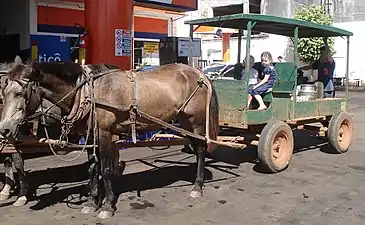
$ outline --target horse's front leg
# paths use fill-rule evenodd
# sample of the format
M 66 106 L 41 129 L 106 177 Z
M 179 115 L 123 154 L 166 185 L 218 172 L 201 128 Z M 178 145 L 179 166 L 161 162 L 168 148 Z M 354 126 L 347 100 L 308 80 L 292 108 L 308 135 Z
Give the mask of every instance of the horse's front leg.
M 100 165 L 99 154 L 97 154 L 97 160 L 94 156 L 92 151 L 88 151 L 88 157 L 90 165 L 89 170 L 89 193 L 88 200 L 85 204 L 82 210 L 83 215 L 84 214 L 89 214 L 94 212 L 98 210 L 101 206 L 102 201 L 104 194 L 102 193 L 104 193 L 101 186 L 101 180 L 99 179 L 100 175 Z
M 116 181 L 119 176 L 120 169 L 119 164 L 119 151 L 112 146 L 112 133 L 99 129 L 99 148 L 101 167 L 101 172 L 104 184 L 105 196 L 105 202 L 98 216 L 101 219 L 106 219 L 111 218 L 116 210 L 116 203 L 117 197 L 114 190 Z
M 20 184 L 20 188 L 18 196 L 18 198 L 14 204 L 12 205 L 17 206 L 24 206 L 27 202 L 28 201 L 27 196 L 29 188 L 29 185 L 26 178 L 26 173 L 24 167 L 24 161 L 21 154 L 19 153 L 15 153 L 11 156 L 13 157 L 13 162 L 16 169 Z
M 4 161 L 5 175 L 5 183 L 3 188 L 1 192 L 0 193 L 0 201 L 4 201 L 8 199 L 9 199 L 11 189 L 15 187 L 15 182 L 12 164 L 12 158 L 10 157 L 6 157 Z

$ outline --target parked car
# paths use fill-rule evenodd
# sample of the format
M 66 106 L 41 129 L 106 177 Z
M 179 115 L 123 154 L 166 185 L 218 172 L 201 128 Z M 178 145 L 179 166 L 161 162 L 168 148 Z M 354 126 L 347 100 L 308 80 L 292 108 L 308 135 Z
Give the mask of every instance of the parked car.
M 208 66 L 203 69 L 204 74 L 206 74 L 210 79 L 214 78 L 219 79 L 234 79 L 234 73 L 233 69 L 234 69 L 235 62 L 230 62 L 222 64 L 223 63 L 221 63 Z

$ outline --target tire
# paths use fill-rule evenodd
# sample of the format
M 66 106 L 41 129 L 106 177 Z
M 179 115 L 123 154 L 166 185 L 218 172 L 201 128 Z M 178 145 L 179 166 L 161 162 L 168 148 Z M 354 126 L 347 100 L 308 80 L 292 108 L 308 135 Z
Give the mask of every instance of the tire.
M 285 170 L 288 166 L 290 160 L 293 153 L 294 145 L 294 140 L 293 133 L 291 127 L 287 124 L 281 121 L 272 121 L 267 124 L 262 131 L 259 141 L 258 148 L 258 157 L 262 165 L 268 172 L 275 173 Z
M 327 135 L 328 140 L 328 144 L 331 150 L 336 153 L 342 154 L 347 152 L 352 142 L 354 129 L 353 120 L 351 116 L 346 112 L 341 112 L 334 114 L 331 118 L 329 123 Z

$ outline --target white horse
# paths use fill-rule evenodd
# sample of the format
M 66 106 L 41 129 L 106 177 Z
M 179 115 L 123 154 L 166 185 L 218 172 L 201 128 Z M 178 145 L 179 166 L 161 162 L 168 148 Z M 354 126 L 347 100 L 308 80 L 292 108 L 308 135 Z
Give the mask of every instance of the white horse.
M 16 181 L 14 175 L 14 169 L 16 170 L 19 180 L 19 184 L 20 188 L 17 200 L 13 205 L 16 206 L 22 206 L 26 204 L 28 199 L 27 196 L 29 187 L 28 183 L 26 179 L 26 174 L 24 168 L 24 161 L 21 153 L 13 153 L 10 157 L 6 157 L 4 161 L 5 173 L 5 184 L 2 189 L 0 193 L 0 201 L 4 201 L 10 198 L 12 189 L 16 186 Z M 5 88 L 8 84 L 7 76 L 8 70 L 10 70 L 14 65 L 18 65 L 23 63 L 20 57 L 16 56 L 14 61 L 9 63 L 4 63 L 0 64 L 0 98 L 3 102 L 3 92 Z M 61 126 L 55 124 L 59 121 L 52 117 L 46 116 L 46 124 L 52 126 Z M 51 114 L 61 116 L 60 108 L 54 107 L 50 110 Z M 52 103 L 46 100 L 43 100 L 42 105 L 44 110 L 51 106 Z M 20 135 L 29 135 L 27 125 L 24 125 L 25 129 L 20 131 Z M 59 129 L 51 129 L 57 131 L 61 129 Z M 3 138 L 0 134 L 0 139 L 4 139 Z M 37 109 L 41 111 L 41 108 Z M 2 106 L 1 109 L 2 112 Z

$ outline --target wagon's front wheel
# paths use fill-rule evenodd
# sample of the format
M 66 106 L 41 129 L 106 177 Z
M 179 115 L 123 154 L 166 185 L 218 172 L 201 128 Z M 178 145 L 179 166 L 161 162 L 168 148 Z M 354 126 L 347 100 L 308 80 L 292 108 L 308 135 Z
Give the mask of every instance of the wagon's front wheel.
M 276 173 L 286 169 L 293 153 L 294 145 L 294 140 L 293 133 L 291 127 L 287 124 L 281 121 L 272 121 L 265 126 L 260 136 L 258 147 L 258 156 L 260 161 L 263 166 L 269 172 Z
M 354 127 L 353 125 L 353 121 L 351 117 L 348 113 L 344 112 L 340 112 L 338 113 L 333 115 L 330 120 L 328 128 L 328 132 L 327 134 L 329 147 L 336 152 L 341 154 L 347 152 L 351 144 L 352 140 Z

